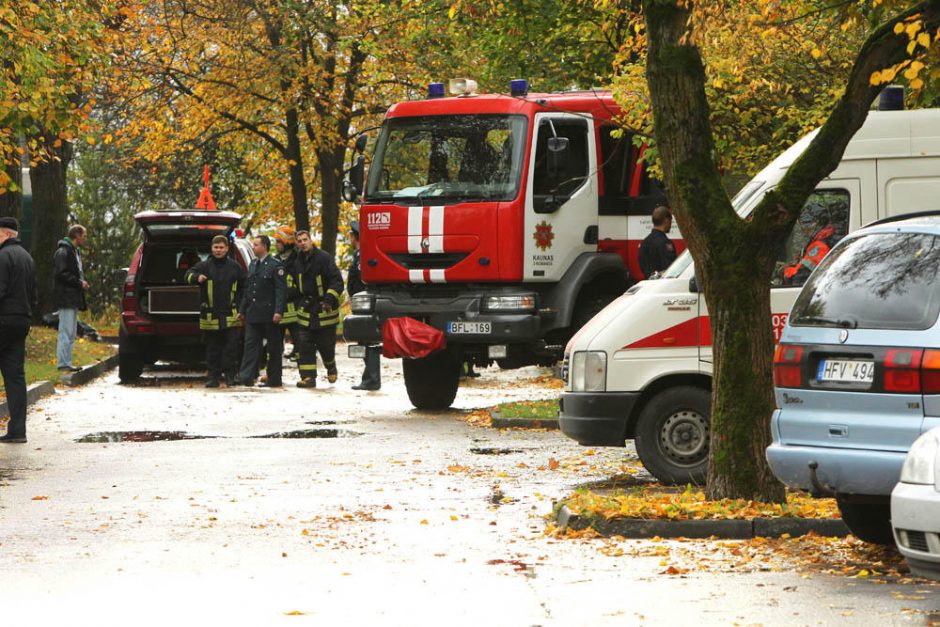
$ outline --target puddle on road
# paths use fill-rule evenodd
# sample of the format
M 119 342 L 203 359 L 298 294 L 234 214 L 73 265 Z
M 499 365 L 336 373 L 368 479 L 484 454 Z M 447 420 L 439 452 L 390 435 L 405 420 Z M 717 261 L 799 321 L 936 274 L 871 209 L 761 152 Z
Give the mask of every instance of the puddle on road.
M 254 436 L 251 438 L 274 439 L 301 439 L 324 438 L 347 438 L 360 436 L 360 433 L 339 429 L 307 429 L 305 430 L 299 430 Z
M 89 434 L 75 440 L 79 443 L 107 443 L 130 442 L 149 442 L 203 439 L 213 439 L 217 436 L 202 436 L 180 431 L 114 431 L 112 432 L 101 432 Z
M 523 453 L 522 449 L 503 448 L 483 447 L 474 447 L 469 449 L 469 453 L 480 455 L 505 455 Z
M 352 424 L 354 421 L 321 420 L 319 421 L 307 421 L 304 423 L 308 425 L 319 426 L 325 426 L 343 424 Z

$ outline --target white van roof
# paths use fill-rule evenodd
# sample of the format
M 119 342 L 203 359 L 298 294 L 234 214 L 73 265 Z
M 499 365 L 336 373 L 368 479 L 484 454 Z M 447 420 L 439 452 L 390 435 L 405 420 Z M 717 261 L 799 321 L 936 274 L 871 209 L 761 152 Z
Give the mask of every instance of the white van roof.
M 940 109 L 928 109 L 893 111 L 871 111 L 862 127 L 847 145 L 842 161 L 911 157 L 916 156 L 940 156 Z M 799 140 L 775 159 L 754 178 L 763 181 L 778 180 L 803 152 L 818 132 L 817 128 Z

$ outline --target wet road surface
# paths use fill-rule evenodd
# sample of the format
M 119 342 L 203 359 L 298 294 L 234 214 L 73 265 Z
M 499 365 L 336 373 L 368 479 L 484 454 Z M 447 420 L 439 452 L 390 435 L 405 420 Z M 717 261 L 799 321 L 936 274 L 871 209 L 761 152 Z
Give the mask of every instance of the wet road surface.
M 419 413 L 408 403 L 397 362 L 384 362 L 381 392 L 353 392 L 362 363 L 340 358 L 340 382 L 313 390 L 295 389 L 296 368 L 286 365 L 286 389 L 204 390 L 196 374 L 160 370 L 136 386 L 119 386 L 114 373 L 83 388 L 58 394 L 29 409 L 29 445 L 0 447 L 0 624 L 158 624 L 170 619 L 186 624 L 509 625 L 746 624 L 925 624 L 940 620 L 940 588 L 804 573 L 785 560 L 740 568 L 733 560 L 704 573 L 692 568 L 680 576 L 664 574 L 665 553 L 681 550 L 687 561 L 719 551 L 719 544 L 560 538 L 544 532 L 553 503 L 579 485 L 604 480 L 637 464 L 632 448 L 587 450 L 554 431 L 492 430 L 468 424 L 465 411 L 506 401 L 556 397 L 559 391 L 544 387 L 545 371 L 533 368 L 504 372 L 491 368 L 459 390 L 455 411 Z

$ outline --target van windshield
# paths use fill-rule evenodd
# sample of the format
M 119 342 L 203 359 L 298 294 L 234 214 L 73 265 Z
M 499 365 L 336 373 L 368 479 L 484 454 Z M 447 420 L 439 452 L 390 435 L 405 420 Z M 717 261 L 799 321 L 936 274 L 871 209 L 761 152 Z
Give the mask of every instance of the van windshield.
M 366 195 L 369 202 L 420 205 L 437 202 L 450 202 L 512 200 L 519 191 L 526 138 L 527 117 L 519 115 L 448 115 L 393 118 L 385 122 L 377 142 L 375 155 L 370 167 Z
M 793 308 L 790 318 L 792 326 L 811 326 L 880 329 L 922 330 L 931 327 L 936 321 L 940 312 L 940 283 L 936 279 L 940 269 L 940 236 L 920 233 L 873 233 L 850 241 L 829 254 L 806 283 Z

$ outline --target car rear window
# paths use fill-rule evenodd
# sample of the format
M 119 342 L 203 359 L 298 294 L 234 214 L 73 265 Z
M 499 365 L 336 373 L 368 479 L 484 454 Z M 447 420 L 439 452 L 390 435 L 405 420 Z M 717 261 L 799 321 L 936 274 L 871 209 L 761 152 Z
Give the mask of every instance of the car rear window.
M 826 257 L 803 288 L 793 308 L 790 318 L 791 325 L 879 329 L 921 330 L 931 327 L 936 321 L 940 312 L 940 239 L 936 235 L 917 233 L 876 233 L 857 238 L 836 249 Z

